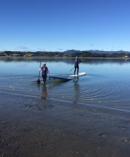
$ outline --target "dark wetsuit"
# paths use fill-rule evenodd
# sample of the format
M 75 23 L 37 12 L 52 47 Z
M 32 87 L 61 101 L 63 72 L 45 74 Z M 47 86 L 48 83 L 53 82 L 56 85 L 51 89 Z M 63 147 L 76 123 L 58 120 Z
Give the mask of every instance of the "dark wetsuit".
M 41 68 L 42 72 L 42 76 L 44 84 L 45 84 L 47 79 L 48 69 L 45 65 L 45 68 L 44 66 Z
M 80 61 L 78 57 L 75 61 L 74 68 L 74 76 L 77 71 L 77 76 L 79 72 L 79 65 Z

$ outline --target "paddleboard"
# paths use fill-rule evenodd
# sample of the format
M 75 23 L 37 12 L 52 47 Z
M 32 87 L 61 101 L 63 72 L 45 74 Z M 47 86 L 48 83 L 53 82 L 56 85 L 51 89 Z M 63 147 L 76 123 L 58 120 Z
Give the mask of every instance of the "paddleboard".
M 65 81 L 70 81 L 71 79 L 67 77 L 59 76 L 49 76 L 49 79 L 52 79 Z
M 87 75 L 87 73 L 85 72 L 81 72 L 77 75 L 78 74 L 73 75 L 75 74 L 71 75 L 69 75 L 69 78 L 80 77 Z
M 65 82 L 72 80 L 77 77 L 82 77 L 88 74 L 85 72 L 81 72 L 77 75 L 78 74 L 72 75 L 66 75 L 64 76 L 60 75 L 62 76 L 58 75 L 49 75 L 48 78 L 50 79 L 59 80 Z M 43 82 L 42 81 L 41 79 L 39 83 Z M 37 82 L 38 84 L 38 81 Z

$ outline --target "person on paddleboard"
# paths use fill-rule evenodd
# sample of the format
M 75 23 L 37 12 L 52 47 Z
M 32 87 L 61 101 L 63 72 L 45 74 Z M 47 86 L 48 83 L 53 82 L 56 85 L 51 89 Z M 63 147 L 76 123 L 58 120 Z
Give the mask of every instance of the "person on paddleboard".
M 47 76 L 49 71 L 47 66 L 45 65 L 47 64 L 43 64 L 43 66 L 41 68 L 42 73 L 43 83 L 46 84 Z
M 79 72 L 79 68 L 80 60 L 78 56 L 75 57 L 74 70 L 74 75 L 77 74 L 78 76 Z

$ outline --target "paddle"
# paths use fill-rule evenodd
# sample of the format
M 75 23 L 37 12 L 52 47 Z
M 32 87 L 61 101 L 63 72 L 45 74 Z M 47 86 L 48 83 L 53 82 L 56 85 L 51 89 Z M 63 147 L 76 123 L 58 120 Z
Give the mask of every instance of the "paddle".
M 40 84 L 41 83 L 40 78 L 41 65 L 41 61 L 40 63 L 40 67 L 38 76 L 37 83 L 38 84 Z
M 74 67 L 69 70 L 70 71 L 74 70 L 74 69 Z

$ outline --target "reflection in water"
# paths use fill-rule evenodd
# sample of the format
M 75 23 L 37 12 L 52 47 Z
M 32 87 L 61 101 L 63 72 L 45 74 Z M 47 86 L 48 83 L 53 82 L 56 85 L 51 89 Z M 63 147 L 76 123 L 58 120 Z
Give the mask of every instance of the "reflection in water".
M 38 91 L 39 89 L 40 93 L 41 99 L 47 100 L 48 96 L 48 89 L 47 84 L 38 84 L 37 82 Z
M 65 82 L 57 81 L 52 81 L 52 80 L 47 83 L 49 84 L 37 84 L 38 89 L 40 92 L 40 96 L 42 100 L 47 100 L 48 98 L 48 89 L 51 90 L 52 90 L 56 87 L 61 85 Z
M 73 80 L 74 84 L 74 97 L 73 100 L 74 98 L 73 103 L 75 106 L 78 106 L 78 104 L 80 96 L 80 90 L 79 79 L 77 78 Z
M 48 98 L 47 100 L 48 96 L 48 88 L 46 84 L 37 84 L 38 89 L 40 93 L 40 98 L 39 103 L 37 103 L 35 107 L 38 107 L 36 108 L 40 111 L 46 108 L 48 108 L 48 100 L 47 102 Z M 45 100 L 43 101 L 40 100 Z
M 41 98 L 45 100 L 47 100 L 48 96 L 48 89 L 46 84 L 45 83 L 42 87 L 41 92 L 42 90 L 41 94 Z

